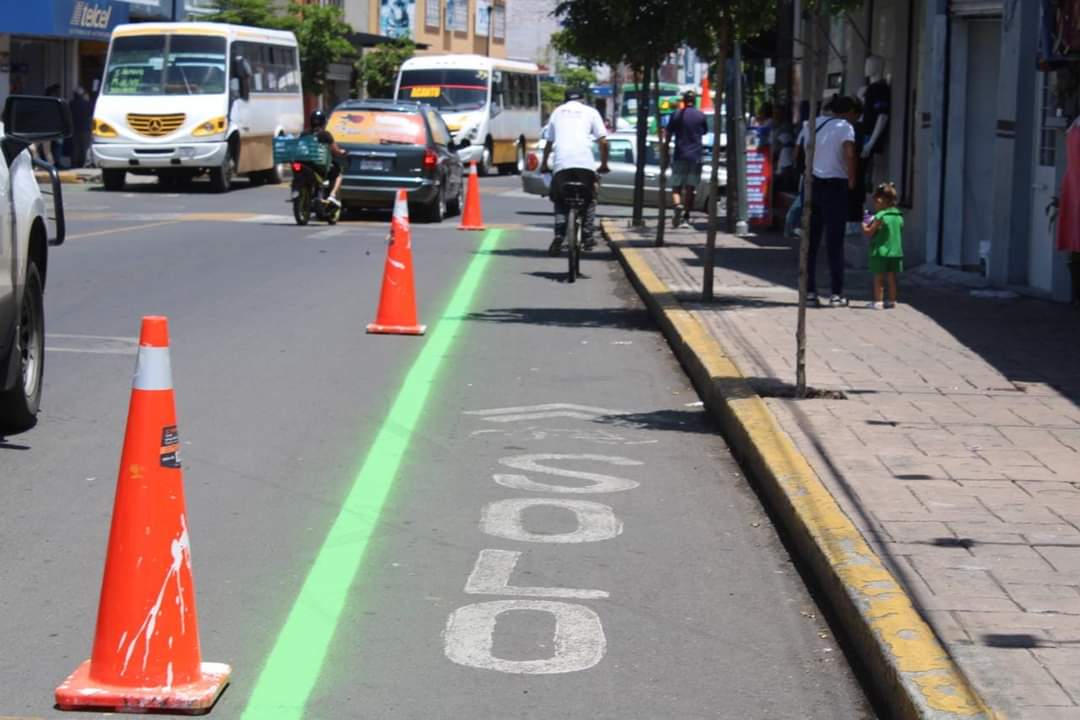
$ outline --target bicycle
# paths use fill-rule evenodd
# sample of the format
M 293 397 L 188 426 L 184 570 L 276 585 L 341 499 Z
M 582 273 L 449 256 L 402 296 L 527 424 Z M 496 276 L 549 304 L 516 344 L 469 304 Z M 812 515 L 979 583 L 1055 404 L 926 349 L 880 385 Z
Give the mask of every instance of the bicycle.
M 562 202 L 568 206 L 568 210 L 565 241 L 568 253 L 568 268 L 567 281 L 573 283 L 580 274 L 582 214 L 594 200 L 597 180 L 597 175 L 594 171 L 582 168 L 567 168 L 556 173 L 552 180 L 552 195 L 561 198 Z

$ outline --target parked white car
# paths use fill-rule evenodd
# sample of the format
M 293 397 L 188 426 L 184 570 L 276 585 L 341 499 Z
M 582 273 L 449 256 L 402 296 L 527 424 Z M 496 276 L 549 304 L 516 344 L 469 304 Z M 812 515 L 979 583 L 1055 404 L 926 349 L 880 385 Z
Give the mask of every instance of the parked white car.
M 597 200 L 600 204 L 633 205 L 634 178 L 636 171 L 636 132 L 614 132 L 608 136 L 610 173 L 602 177 Z M 543 138 L 535 144 L 527 157 L 525 170 L 522 174 L 522 187 L 525 192 L 542 196 L 547 196 L 551 177 L 539 172 L 545 142 Z M 651 135 L 648 139 L 645 173 L 645 206 L 657 207 L 659 194 L 659 140 Z M 703 210 L 707 207 L 709 167 L 706 162 L 695 198 L 695 208 Z M 726 188 L 726 167 L 722 164 L 718 170 L 718 184 L 721 189 Z M 670 167 L 666 172 L 667 204 L 671 208 Z M 599 149 L 594 145 L 594 156 L 599 164 Z
M 64 221 L 60 180 L 55 168 L 32 157 L 29 148 L 33 143 L 57 140 L 71 135 L 72 121 L 66 101 L 55 97 L 9 96 L 4 107 L 0 138 L 4 161 L 0 165 L 0 432 L 22 431 L 35 423 L 41 397 L 44 350 L 44 294 L 49 246 L 62 244 L 64 237 Z M 50 219 L 45 198 L 35 177 L 34 166 L 44 171 L 51 185 L 52 215 Z

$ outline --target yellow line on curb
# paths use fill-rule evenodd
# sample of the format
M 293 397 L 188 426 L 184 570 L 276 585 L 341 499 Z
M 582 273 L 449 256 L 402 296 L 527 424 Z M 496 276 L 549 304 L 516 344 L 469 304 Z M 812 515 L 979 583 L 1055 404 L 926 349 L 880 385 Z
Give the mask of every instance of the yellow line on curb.
M 656 318 L 711 414 L 716 417 L 733 451 L 750 469 L 827 595 L 861 659 L 868 665 L 870 680 L 898 717 L 913 720 L 988 720 L 998 717 L 985 705 L 914 606 L 909 596 L 855 527 L 768 408 L 718 342 L 689 311 L 682 307 L 673 290 L 657 277 L 639 251 L 628 244 L 621 233 L 605 220 L 602 227 L 634 284 Z

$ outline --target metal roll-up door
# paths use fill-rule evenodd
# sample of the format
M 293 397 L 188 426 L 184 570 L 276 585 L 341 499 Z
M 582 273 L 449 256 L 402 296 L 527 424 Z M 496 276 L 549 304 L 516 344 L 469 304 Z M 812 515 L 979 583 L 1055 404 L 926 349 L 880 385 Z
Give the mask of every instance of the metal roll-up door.
M 950 0 L 949 5 L 949 11 L 951 16 L 956 17 L 998 17 L 1002 15 L 1003 5 L 1003 0 Z

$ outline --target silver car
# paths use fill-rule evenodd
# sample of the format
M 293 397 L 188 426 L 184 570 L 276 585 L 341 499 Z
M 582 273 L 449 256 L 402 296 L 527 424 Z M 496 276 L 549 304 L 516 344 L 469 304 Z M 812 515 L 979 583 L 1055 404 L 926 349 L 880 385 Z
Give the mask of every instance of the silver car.
M 632 205 L 636 164 L 636 134 L 632 132 L 616 132 L 608 136 L 610 173 L 601 178 L 598 200 L 600 204 Z M 526 158 L 526 167 L 521 176 L 523 190 L 528 193 L 547 197 L 550 184 L 550 174 L 541 174 L 540 168 L 545 142 L 542 138 L 534 146 Z M 656 207 L 658 203 L 659 173 L 659 140 L 651 135 L 648 139 L 645 173 L 645 206 Z M 695 208 L 704 210 L 707 205 L 709 164 L 707 162 L 695 198 Z M 721 189 L 726 187 L 726 168 L 722 164 L 718 170 L 718 182 Z M 671 207 L 670 168 L 666 172 L 667 184 L 666 189 L 668 207 Z M 599 163 L 599 147 L 594 145 L 594 156 Z

